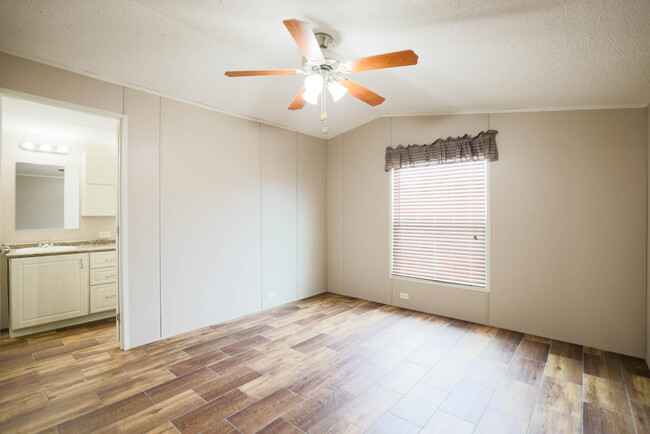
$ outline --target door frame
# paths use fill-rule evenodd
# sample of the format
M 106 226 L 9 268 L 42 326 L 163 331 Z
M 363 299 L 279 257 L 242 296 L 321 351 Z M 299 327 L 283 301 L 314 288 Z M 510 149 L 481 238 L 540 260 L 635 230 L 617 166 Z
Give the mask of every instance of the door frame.
M 117 299 L 116 314 L 117 336 L 121 350 L 130 349 L 128 327 L 128 303 L 124 303 L 128 296 L 128 281 L 127 220 L 127 161 L 126 157 L 127 143 L 127 115 L 68 102 L 0 87 L 0 152 L 2 148 L 1 124 L 2 120 L 2 98 L 7 97 L 29 101 L 106 117 L 118 120 L 117 143 L 118 172 L 117 193 L 118 198 L 115 233 L 116 249 L 118 258 L 117 265 Z M 0 230 L 0 245 L 2 245 L 2 235 Z

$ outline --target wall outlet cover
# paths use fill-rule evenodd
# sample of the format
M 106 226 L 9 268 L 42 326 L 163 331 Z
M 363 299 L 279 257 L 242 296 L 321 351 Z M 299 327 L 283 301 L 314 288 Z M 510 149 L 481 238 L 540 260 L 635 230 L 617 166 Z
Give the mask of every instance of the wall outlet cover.
M 276 297 L 276 293 L 274 292 L 272 292 L 268 294 L 268 299 L 271 300 L 275 298 Z
M 401 292 L 400 293 L 400 299 L 409 300 L 409 293 Z
M 111 234 L 111 232 L 109 231 L 101 231 L 103 232 L 99 232 L 99 237 L 102 238 L 110 238 Z

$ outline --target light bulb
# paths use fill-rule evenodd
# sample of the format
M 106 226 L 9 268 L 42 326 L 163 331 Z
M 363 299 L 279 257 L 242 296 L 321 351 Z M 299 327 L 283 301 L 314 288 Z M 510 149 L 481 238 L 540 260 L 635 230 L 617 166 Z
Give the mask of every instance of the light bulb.
M 21 145 L 22 148 L 28 150 L 33 150 L 34 148 L 34 144 L 31 142 L 23 142 Z
M 319 74 L 313 74 L 306 77 L 304 84 L 306 91 L 305 93 L 315 93 L 317 96 L 322 91 L 323 85 L 323 77 Z
M 58 153 L 65 154 L 69 152 L 69 148 L 66 146 L 58 146 L 56 150 Z
M 314 105 L 317 104 L 319 95 L 320 92 L 314 92 L 306 91 L 302 94 L 302 98 L 307 102 Z
M 337 81 L 331 81 L 328 86 L 328 90 L 332 97 L 335 102 L 337 101 L 344 96 L 347 91 L 347 88 L 343 86 Z

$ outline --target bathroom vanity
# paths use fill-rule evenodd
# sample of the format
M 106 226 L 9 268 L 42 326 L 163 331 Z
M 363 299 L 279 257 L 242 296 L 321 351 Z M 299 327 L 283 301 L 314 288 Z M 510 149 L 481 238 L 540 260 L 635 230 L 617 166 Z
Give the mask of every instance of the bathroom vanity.
M 10 330 L 11 336 L 20 336 L 101 319 L 115 315 L 117 300 L 117 274 L 115 244 L 82 244 L 61 246 L 13 248 L 7 255 L 9 267 L 9 288 Z

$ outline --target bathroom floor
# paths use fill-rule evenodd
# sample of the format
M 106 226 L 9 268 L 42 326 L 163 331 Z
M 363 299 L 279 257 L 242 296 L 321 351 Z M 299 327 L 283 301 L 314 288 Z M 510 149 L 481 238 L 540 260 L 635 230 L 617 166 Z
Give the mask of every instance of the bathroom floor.
M 131 432 L 279 432 L 504 432 L 650 432 L 650 372 L 644 360 L 566 343 L 332 294 L 324 294 L 123 352 L 118 348 L 114 319 L 12 340 L 5 331 L 0 338 L 0 431 L 5 432 Z

